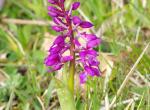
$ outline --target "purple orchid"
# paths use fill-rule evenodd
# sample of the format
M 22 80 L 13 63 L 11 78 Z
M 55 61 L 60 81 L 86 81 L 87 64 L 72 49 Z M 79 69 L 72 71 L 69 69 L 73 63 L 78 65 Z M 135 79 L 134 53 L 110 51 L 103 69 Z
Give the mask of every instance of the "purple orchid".
M 74 16 L 72 15 L 72 11 L 76 10 L 79 8 L 80 4 L 80 2 L 75 2 L 72 4 L 70 9 L 68 10 L 65 9 L 64 4 L 65 0 L 48 0 L 48 2 L 52 4 L 52 6 L 48 6 L 48 10 L 49 10 L 48 14 L 52 17 L 53 20 L 56 25 L 52 26 L 52 29 L 57 32 L 60 32 L 61 34 L 55 40 L 49 50 L 49 54 L 45 60 L 44 62 L 46 66 L 50 67 L 50 68 L 49 72 L 53 72 L 61 69 L 66 62 L 72 62 L 77 65 L 77 63 L 82 65 L 83 69 L 83 70 L 80 74 L 80 82 L 81 84 L 86 82 L 88 76 L 100 76 L 99 62 L 96 57 L 98 56 L 98 53 L 93 49 L 101 43 L 101 39 L 97 37 L 97 36 L 93 34 L 89 34 L 85 32 L 80 32 L 78 28 L 80 28 L 79 27 L 84 29 L 93 27 L 93 24 L 87 21 L 85 21 L 81 20 L 78 16 Z M 65 55 L 66 50 L 67 51 L 70 51 L 70 55 Z M 85 42 L 85 44 L 80 42 L 80 39 L 83 39 Z M 67 40 L 65 39 L 69 39 L 69 41 Z

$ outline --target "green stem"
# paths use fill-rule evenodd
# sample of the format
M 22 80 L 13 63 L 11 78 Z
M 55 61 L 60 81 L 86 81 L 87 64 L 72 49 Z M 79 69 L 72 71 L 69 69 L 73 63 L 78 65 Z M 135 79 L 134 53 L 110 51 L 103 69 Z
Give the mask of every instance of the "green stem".
M 69 72 L 70 70 L 69 75 L 69 79 L 68 84 L 70 85 L 68 85 L 70 90 L 72 93 L 73 95 L 74 93 L 74 76 L 75 70 L 74 63 L 70 62 L 70 66 L 69 70 L 70 68 Z
M 65 20 L 66 18 L 66 23 L 67 23 L 69 28 L 68 29 L 69 32 L 71 33 L 70 38 L 71 45 L 70 50 L 70 55 L 73 56 L 73 60 L 71 62 L 70 60 L 69 70 L 69 74 L 68 85 L 70 92 L 71 90 L 72 96 L 74 93 L 74 81 L 75 67 L 75 51 L 74 53 L 75 48 L 74 39 L 74 35 L 72 27 L 72 25 L 70 15 L 69 17 L 67 13 Z M 61 9 L 63 10 L 64 14 L 66 14 L 66 12 L 64 7 L 65 6 L 60 4 Z
M 68 85 L 70 90 L 73 95 L 74 93 L 74 81 L 75 67 L 75 55 L 74 48 L 75 50 L 75 45 L 73 41 L 74 41 L 74 37 L 72 32 L 71 41 L 70 54 L 72 57 L 73 55 L 73 59 L 74 60 L 70 61 L 69 72 L 69 76 Z

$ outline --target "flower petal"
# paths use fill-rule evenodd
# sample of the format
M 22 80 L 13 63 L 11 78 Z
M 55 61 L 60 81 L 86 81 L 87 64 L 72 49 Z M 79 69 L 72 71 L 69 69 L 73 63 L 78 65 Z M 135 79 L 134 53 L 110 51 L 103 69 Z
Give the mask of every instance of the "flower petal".
M 53 6 L 48 6 L 48 10 L 52 13 L 54 13 L 58 15 L 59 16 L 64 17 L 64 13 L 60 10 L 57 8 Z
M 87 74 L 84 72 L 79 75 L 80 80 L 80 84 L 84 84 L 87 80 Z
M 73 58 L 73 56 L 65 56 L 61 58 L 61 62 L 65 63 L 66 62 L 71 61 Z
M 66 1 L 64 0 L 60 0 L 60 4 L 61 2 L 62 4 Z
M 61 68 L 63 64 L 59 64 L 52 66 L 53 70 L 56 70 L 54 71 L 61 69 Z
M 75 38 L 74 42 L 76 46 L 80 47 L 81 45 L 77 38 Z
M 44 62 L 46 65 L 47 66 L 51 66 L 58 63 L 60 60 L 60 58 L 58 54 L 53 54 L 51 55 L 50 55 L 46 58 Z
M 85 66 L 84 68 L 87 73 L 91 76 L 95 76 L 94 72 L 91 67 Z
M 96 40 L 92 40 L 87 43 L 87 48 L 92 48 L 98 46 L 101 42 L 101 40 L 99 39 L 94 39 Z
M 49 52 L 52 54 L 57 54 L 61 52 L 63 48 L 64 47 L 62 47 L 58 45 L 57 45 L 54 47 L 50 48 Z
M 97 39 L 97 36 L 93 34 L 85 34 L 85 37 L 88 41 Z
M 57 0 L 48 0 L 48 2 L 52 4 L 56 4 L 57 2 Z
M 73 16 L 72 21 L 73 19 L 73 24 L 75 25 L 78 24 L 79 24 L 83 21 L 77 16 Z
M 75 10 L 79 8 L 80 4 L 80 2 L 74 2 L 72 5 L 72 10 Z
M 99 69 L 95 68 L 92 68 L 92 72 L 93 71 L 95 76 L 100 76 L 100 72 Z
M 63 22 L 62 21 L 61 19 L 57 17 L 53 17 L 53 21 L 57 24 L 59 25 L 59 22 Z
M 87 66 L 84 67 L 84 68 L 87 73 L 91 76 L 100 76 L 100 72 L 99 69 Z
M 47 72 L 51 72 L 50 73 L 61 69 L 63 65 L 64 64 L 56 64 L 58 65 L 53 65 L 49 71 Z
M 56 32 L 60 32 L 65 30 L 65 28 L 61 26 L 52 26 L 52 29 L 56 31 Z
M 84 50 L 79 53 L 79 54 L 81 58 L 86 57 L 88 55 L 95 56 L 96 57 L 97 56 L 97 52 L 94 50 Z
M 64 42 L 65 38 L 63 36 L 59 36 L 55 39 L 54 44 L 58 44 L 62 42 Z
M 80 23 L 80 27 L 85 28 L 90 28 L 94 25 L 91 23 L 86 21 L 82 21 L 84 22 Z
M 48 15 L 52 17 L 58 17 L 58 14 L 50 11 L 49 13 L 48 11 Z
M 89 58 L 88 62 L 90 66 L 97 66 L 101 63 L 95 59 L 91 57 L 92 58 Z

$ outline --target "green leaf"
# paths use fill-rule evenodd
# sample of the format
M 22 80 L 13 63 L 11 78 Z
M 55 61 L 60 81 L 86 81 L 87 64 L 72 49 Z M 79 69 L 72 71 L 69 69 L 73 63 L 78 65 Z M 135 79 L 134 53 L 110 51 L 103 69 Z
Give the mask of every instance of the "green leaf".
M 69 90 L 67 85 L 64 85 L 63 82 L 59 81 L 61 80 L 55 79 L 57 92 L 59 100 L 61 107 L 62 110 L 76 110 L 75 104 L 73 96 Z
M 49 101 L 50 100 L 52 93 L 53 88 L 54 89 L 55 82 L 56 81 L 52 80 L 49 85 L 47 91 L 47 92 L 45 96 L 45 101 L 47 107 L 49 103 Z

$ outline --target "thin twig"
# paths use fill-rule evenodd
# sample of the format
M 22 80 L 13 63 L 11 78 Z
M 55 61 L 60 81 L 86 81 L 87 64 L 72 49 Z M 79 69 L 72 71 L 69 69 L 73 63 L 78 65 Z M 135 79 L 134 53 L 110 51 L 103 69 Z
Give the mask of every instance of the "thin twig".
M 14 43 L 15 44 L 17 45 L 19 49 L 23 56 L 25 56 L 25 52 L 23 48 L 21 43 L 17 40 L 19 39 L 15 39 L 17 38 L 12 34 L 12 32 L 7 29 L 2 27 L 1 25 L 0 28 L 4 30 L 9 36 L 6 37 L 8 37 L 8 40 L 10 36 L 11 39 Z
M 26 20 L 20 19 L 14 19 L 8 18 L 4 18 L 3 17 L 2 22 L 8 24 L 10 23 L 22 25 L 33 25 L 46 26 L 47 26 L 54 24 L 50 21 L 36 20 L 28 20 L 24 19 Z
M 129 110 L 130 107 L 134 101 L 135 100 L 131 100 L 125 109 L 125 110 Z
M 141 87 L 143 86 L 137 81 L 137 80 L 132 77 L 129 78 L 131 82 L 133 82 L 136 86 Z
M 135 110 L 135 102 L 133 102 L 130 109 L 133 110 Z
M 138 71 L 136 71 L 136 73 L 146 84 L 146 85 L 150 87 L 150 82 Z
M 120 105 L 127 104 L 128 104 L 132 101 L 133 102 L 139 100 L 139 97 L 135 97 L 127 100 L 125 100 L 116 104 L 112 106 L 114 108 Z
M 121 93 L 123 89 L 126 85 L 130 78 L 130 77 L 133 73 L 133 72 L 140 61 L 145 53 L 149 46 L 149 42 L 147 45 L 137 60 L 133 66 L 130 71 L 127 75 L 125 79 L 122 84 L 118 90 L 116 95 L 113 99 L 111 103 L 109 108 L 111 109 L 111 108 L 114 104 L 116 101 L 117 95 L 118 97 Z
M 7 74 L 9 73 L 7 73 L 3 70 L 0 68 L 0 72 L 7 78 L 9 79 L 11 77 Z
M 137 30 L 136 35 L 135 43 L 138 43 L 139 36 L 141 29 L 140 25 Z
M 11 38 L 15 41 L 19 49 L 23 56 L 25 56 L 25 52 L 22 46 L 22 44 L 17 40 L 19 39 L 16 39 L 14 35 L 8 30 L 6 30 L 6 31 Z
M 36 96 L 42 108 L 42 110 L 46 110 L 42 101 L 40 98 L 41 97 Z
M 53 103 L 47 110 L 51 110 L 59 104 L 59 101 L 57 100 L 54 102 Z
M 144 97 L 145 92 L 144 91 L 140 101 L 138 106 L 137 109 L 138 110 L 139 110 L 142 103 L 142 101 Z
M 13 89 L 10 95 L 9 100 L 6 106 L 6 109 L 4 110 L 10 110 L 11 106 L 12 108 L 13 99 L 15 95 L 14 93 L 14 89 Z
M 105 98 L 105 110 L 109 110 L 109 102 L 108 93 L 106 93 Z

